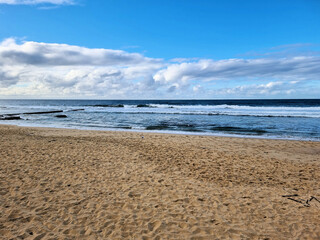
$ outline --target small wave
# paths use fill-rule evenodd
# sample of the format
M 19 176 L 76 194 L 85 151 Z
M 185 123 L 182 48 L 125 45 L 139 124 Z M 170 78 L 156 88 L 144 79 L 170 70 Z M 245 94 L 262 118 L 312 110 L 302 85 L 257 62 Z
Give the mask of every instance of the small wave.
M 235 127 L 227 126 L 217 126 L 219 127 L 214 127 L 210 128 L 210 130 L 215 131 L 227 132 L 232 133 L 244 133 L 257 135 L 261 135 L 267 133 L 267 131 L 262 129 L 248 128 Z
M 97 104 L 95 105 L 88 105 L 86 106 L 93 107 L 105 107 L 108 108 L 106 107 L 111 108 L 122 108 L 125 106 L 122 104 L 113 105 L 105 104 Z
M 279 118 L 320 118 L 320 113 L 314 114 L 308 114 L 302 115 L 304 114 L 284 113 L 281 114 L 277 113 L 268 113 L 270 112 L 262 113 L 251 113 L 229 112 L 218 112 L 220 111 L 212 112 L 196 111 L 192 112 L 188 111 L 189 112 L 177 111 L 160 111 L 162 110 L 156 111 L 134 111 L 130 110 L 124 111 L 110 111 L 106 112 L 102 111 L 98 111 L 94 110 L 92 111 L 88 110 L 92 113 L 118 114 L 145 114 L 178 115 L 198 115 L 219 116 L 229 116 L 250 117 L 261 117 L 274 118 L 272 117 Z
M 194 125 L 190 124 L 175 124 L 171 125 L 167 124 L 160 124 L 158 125 L 150 125 L 146 127 L 145 126 L 145 130 L 167 130 L 176 131 L 193 132 L 203 132 L 203 130 L 199 129 L 197 129 Z
M 138 108 L 156 108 L 156 106 L 153 106 L 149 104 L 139 104 L 135 106 Z
M 275 110 L 279 110 L 284 111 L 282 110 L 295 111 L 301 111 L 312 110 L 316 110 L 320 111 L 320 107 L 306 107 L 288 106 L 256 106 L 238 105 L 230 105 L 225 104 L 221 105 L 217 105 L 213 106 L 210 107 L 225 109 L 230 109 L 249 110 L 266 110 L 270 111 Z M 211 106 L 207 106 L 205 107 L 209 107 Z
M 196 127 L 192 124 L 175 124 L 175 126 L 183 128 L 191 128 Z
M 142 104 L 132 105 L 116 104 L 98 104 L 94 105 L 85 105 L 88 107 L 92 107 L 113 108 L 125 108 L 123 107 L 130 108 L 157 108 L 157 106 L 150 104 Z
M 130 126 L 117 126 L 112 128 L 125 129 L 132 129 L 132 127 Z
M 150 125 L 144 128 L 147 130 L 162 130 L 169 129 L 169 125 L 164 124 L 161 124 L 157 125 Z
M 250 110 L 268 110 L 268 111 L 272 110 L 276 110 L 301 111 L 311 110 L 313 111 L 315 110 L 320 111 L 320 106 L 310 106 L 306 107 L 296 106 L 259 106 L 239 105 L 226 104 L 214 105 L 189 105 L 185 104 L 185 105 L 164 104 L 151 104 L 149 105 L 161 108 L 168 108 L 170 107 L 180 109 L 192 108 L 193 109 L 229 109 Z

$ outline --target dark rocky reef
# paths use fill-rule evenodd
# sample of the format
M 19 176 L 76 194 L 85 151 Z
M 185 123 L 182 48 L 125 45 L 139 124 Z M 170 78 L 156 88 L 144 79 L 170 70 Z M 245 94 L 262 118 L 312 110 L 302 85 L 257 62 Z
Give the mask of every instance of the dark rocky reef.
M 115 105 L 111 105 L 107 104 L 108 105 L 101 104 L 103 105 L 100 104 L 96 104 L 98 105 L 92 105 L 95 107 L 115 107 L 120 108 L 125 106 L 122 104 Z
M 61 114 L 57 115 L 54 116 L 57 118 L 67 118 L 67 115 Z
M 150 105 L 146 104 L 139 104 L 135 107 L 139 108 L 146 107 L 150 107 Z
M 19 116 L 11 115 L 13 116 L 9 115 L 11 116 L 6 116 L 0 115 L 0 120 L 19 120 L 22 118 Z

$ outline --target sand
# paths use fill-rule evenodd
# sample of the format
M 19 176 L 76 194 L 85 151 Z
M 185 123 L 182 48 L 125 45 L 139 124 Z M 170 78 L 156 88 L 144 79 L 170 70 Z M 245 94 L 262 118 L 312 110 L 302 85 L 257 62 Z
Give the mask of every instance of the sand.
M 128 132 L 110 132 L 21 127 L 0 125 L 0 239 L 178 239 L 320 239 L 320 142 L 294 141 L 236 138 Z

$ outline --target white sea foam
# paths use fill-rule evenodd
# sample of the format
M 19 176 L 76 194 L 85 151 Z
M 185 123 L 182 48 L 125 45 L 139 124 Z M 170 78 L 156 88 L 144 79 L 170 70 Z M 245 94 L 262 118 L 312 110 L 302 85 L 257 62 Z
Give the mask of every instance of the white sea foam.
M 205 105 L 207 106 L 199 105 L 175 105 L 155 104 L 151 104 L 150 103 L 151 107 L 144 107 L 138 108 L 134 105 L 126 105 L 122 108 L 110 107 L 87 107 L 86 110 L 90 112 L 122 113 L 131 114 L 170 114 L 193 115 L 219 115 L 242 116 L 272 117 L 299 117 L 320 118 L 320 107 L 258 107 L 248 106 L 226 105 Z

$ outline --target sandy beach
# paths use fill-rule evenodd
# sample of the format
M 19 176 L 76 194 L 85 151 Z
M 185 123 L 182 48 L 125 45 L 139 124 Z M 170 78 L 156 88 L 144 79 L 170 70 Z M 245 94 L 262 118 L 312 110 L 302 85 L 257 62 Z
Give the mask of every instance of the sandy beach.
M 183 135 L 129 132 L 111 132 L 23 127 L 0 125 L 0 239 L 203 239 L 320 239 L 320 142 L 294 141 Z

